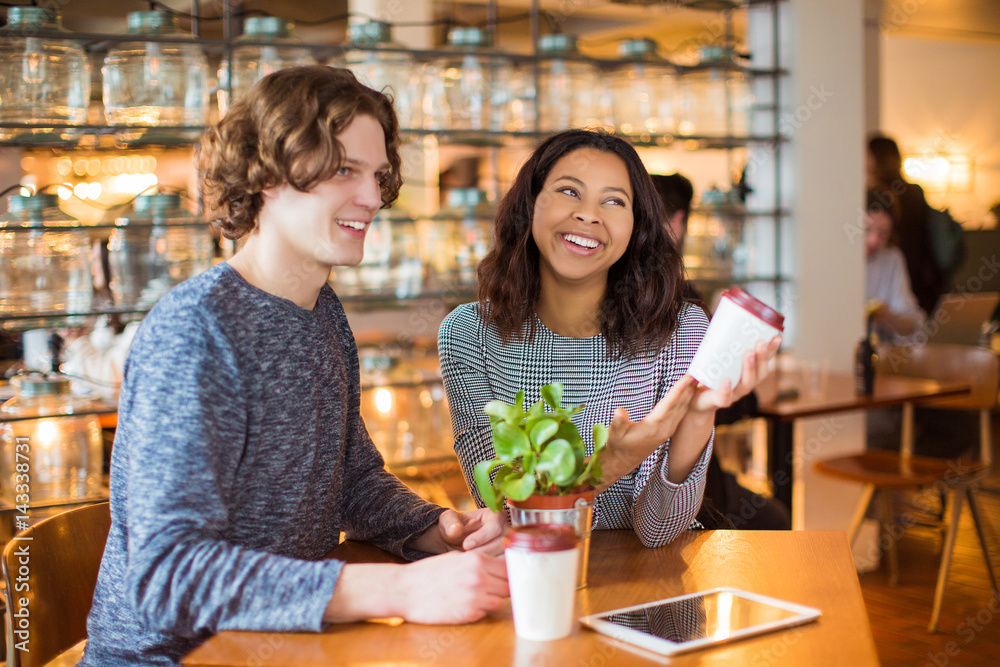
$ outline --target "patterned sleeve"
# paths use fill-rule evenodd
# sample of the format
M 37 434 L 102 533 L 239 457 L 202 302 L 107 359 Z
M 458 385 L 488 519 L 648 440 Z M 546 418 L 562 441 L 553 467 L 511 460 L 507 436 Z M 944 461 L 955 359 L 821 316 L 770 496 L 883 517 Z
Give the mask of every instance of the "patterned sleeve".
M 691 525 L 700 507 L 704 491 L 708 462 L 712 454 L 714 428 L 707 446 L 687 478 L 680 485 L 668 481 L 669 441 L 663 445 L 640 465 L 635 484 L 632 524 L 641 542 L 648 547 L 658 547 L 670 542 Z M 707 328 L 708 320 L 701 309 L 686 304 L 671 343 L 658 355 L 657 364 L 666 364 L 665 382 L 657 397 L 661 398 L 686 372 Z
M 473 471 L 477 463 L 495 458 L 488 416 L 483 411 L 483 406 L 493 398 L 487 374 L 483 347 L 480 341 L 483 330 L 481 322 L 475 311 L 475 304 L 466 304 L 457 308 L 445 318 L 440 328 L 438 345 L 441 369 L 450 412 L 455 439 L 454 447 L 473 499 L 480 508 L 485 506 L 475 485 Z

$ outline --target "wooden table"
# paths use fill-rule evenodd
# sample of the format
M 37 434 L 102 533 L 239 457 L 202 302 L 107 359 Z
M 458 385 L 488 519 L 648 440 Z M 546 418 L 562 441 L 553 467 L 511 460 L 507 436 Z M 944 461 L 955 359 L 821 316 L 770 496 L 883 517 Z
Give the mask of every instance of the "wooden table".
M 818 622 L 672 658 L 670 665 L 849 665 L 853 667 L 878 664 L 873 640 L 848 544 L 843 532 L 689 531 L 659 550 L 643 548 L 632 531 L 596 531 L 593 537 L 588 586 L 577 593 L 577 612 L 582 615 L 720 586 L 731 586 L 818 608 L 823 612 Z M 509 606 L 479 622 L 464 626 L 420 626 L 395 620 L 330 626 L 321 634 L 223 632 L 210 639 L 181 662 L 188 667 L 251 665 L 257 667 L 300 667 L 324 665 L 390 665 L 606 667 L 666 664 L 667 660 L 578 626 L 570 637 L 552 642 L 531 642 L 515 638 Z M 377 549 L 342 544 L 337 555 L 364 559 Z
M 823 394 L 812 396 L 800 391 L 796 398 L 759 405 L 759 415 L 768 421 L 768 465 L 774 496 L 794 512 L 792 501 L 794 451 L 793 447 L 794 421 L 798 419 L 851 411 L 903 406 L 905 411 L 912 411 L 913 404 L 925 400 L 969 393 L 969 383 L 937 381 L 900 376 L 876 375 L 873 396 L 859 396 L 856 392 L 854 375 L 833 372 Z

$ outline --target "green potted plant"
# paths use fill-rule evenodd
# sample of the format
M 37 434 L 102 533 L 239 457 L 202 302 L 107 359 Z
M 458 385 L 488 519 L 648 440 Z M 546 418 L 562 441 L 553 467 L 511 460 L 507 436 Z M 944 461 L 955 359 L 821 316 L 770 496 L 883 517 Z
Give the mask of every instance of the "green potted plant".
M 540 388 L 542 399 L 524 411 L 524 391 L 518 392 L 513 405 L 495 400 L 484 405 L 484 412 L 489 416 L 496 459 L 480 462 L 474 469 L 474 479 L 481 497 L 487 506 L 497 511 L 502 510 L 505 498 L 510 508 L 511 524 L 560 523 L 574 526 L 581 541 L 578 586 L 585 586 L 594 493 L 594 488 L 602 482 L 600 455 L 607 443 L 608 431 L 602 423 L 593 426 L 594 454 L 587 458 L 585 444 L 571 418 L 586 406 L 561 407 L 563 384 L 551 383 Z

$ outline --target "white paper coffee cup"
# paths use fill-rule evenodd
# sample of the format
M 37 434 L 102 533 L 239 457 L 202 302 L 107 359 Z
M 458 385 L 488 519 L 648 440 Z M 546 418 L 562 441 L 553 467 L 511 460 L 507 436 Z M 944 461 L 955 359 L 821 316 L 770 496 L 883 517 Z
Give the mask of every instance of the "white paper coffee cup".
M 523 639 L 542 641 L 559 639 L 570 635 L 574 626 L 575 596 L 578 561 L 578 538 L 572 526 L 552 524 L 533 524 L 510 528 L 504 538 L 506 563 L 515 631 L 516 635 Z
M 733 388 L 740 380 L 744 355 L 755 348 L 758 341 L 768 341 L 783 331 L 784 316 L 738 287 L 731 287 L 724 292 L 703 340 L 698 349 L 688 371 L 696 380 L 714 390 L 721 389 L 725 379 L 729 379 Z

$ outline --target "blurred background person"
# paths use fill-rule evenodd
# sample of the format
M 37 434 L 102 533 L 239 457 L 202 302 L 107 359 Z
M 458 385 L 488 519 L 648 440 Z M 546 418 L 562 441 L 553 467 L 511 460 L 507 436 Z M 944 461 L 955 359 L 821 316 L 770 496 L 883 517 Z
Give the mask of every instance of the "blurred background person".
M 733 527 L 737 529 L 786 530 L 792 528 L 789 510 L 778 500 L 757 494 L 739 484 L 735 476 L 722 468 L 719 460 L 718 449 L 714 449 L 707 469 L 705 495 L 709 501 L 697 517 L 704 523 L 713 510 L 720 512 L 731 525 L 719 525 L 718 527 Z M 656 190 L 664 204 L 666 229 L 682 255 L 694 193 L 692 182 L 680 173 L 665 175 L 651 175 Z M 732 424 L 742 419 L 758 416 L 758 402 L 771 402 L 777 393 L 776 374 L 771 374 L 753 391 L 729 407 L 716 410 L 716 427 Z M 689 280 L 684 283 L 684 298 L 704 308 L 706 315 L 711 316 L 702 296 Z
M 939 267 L 934 257 L 929 224 L 930 209 L 921 186 L 906 181 L 902 175 L 902 158 L 895 140 L 877 133 L 869 139 L 867 157 L 867 173 L 868 187 L 887 190 L 895 196 L 898 203 L 898 215 L 896 229 L 898 245 L 905 259 L 912 290 L 921 309 L 926 313 L 932 313 L 939 298 L 946 289 L 946 277 Z
M 896 199 L 890 191 L 882 189 L 868 189 L 864 221 L 865 229 L 866 275 L 866 296 L 871 324 L 882 342 L 907 343 L 926 321 L 926 315 L 919 305 L 911 287 L 911 283 L 903 253 L 894 243 L 898 208 Z

